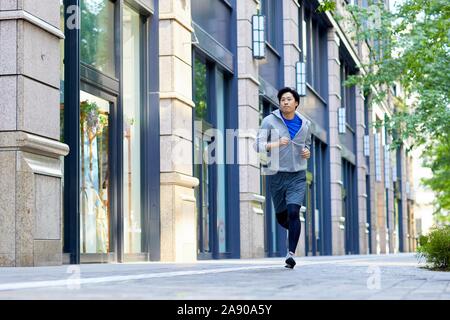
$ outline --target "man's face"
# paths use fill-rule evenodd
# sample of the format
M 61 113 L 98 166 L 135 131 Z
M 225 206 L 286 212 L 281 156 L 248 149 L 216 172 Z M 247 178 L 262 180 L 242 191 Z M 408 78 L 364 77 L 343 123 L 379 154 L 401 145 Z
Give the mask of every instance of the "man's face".
M 291 92 L 287 92 L 282 95 L 280 101 L 280 107 L 282 112 L 287 113 L 291 113 L 295 111 L 299 103 L 296 101 L 292 93 Z

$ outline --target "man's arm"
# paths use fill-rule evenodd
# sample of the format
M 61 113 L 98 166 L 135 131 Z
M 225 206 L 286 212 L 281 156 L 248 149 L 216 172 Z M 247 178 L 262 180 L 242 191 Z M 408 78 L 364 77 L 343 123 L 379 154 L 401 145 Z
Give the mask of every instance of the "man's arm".
M 254 150 L 257 152 L 261 152 L 266 151 L 267 153 L 267 145 L 269 144 L 268 140 L 269 132 L 270 128 L 268 124 L 268 121 L 264 118 L 261 124 L 261 126 L 257 134 L 255 143 L 253 145 Z
M 305 147 L 309 150 L 310 150 L 311 142 L 311 122 L 308 122 L 308 130 L 306 136 L 305 143 Z
M 311 155 L 310 151 L 311 139 L 311 135 L 310 122 L 308 122 L 308 124 L 305 141 L 305 146 L 303 150 L 301 152 L 301 156 L 305 159 L 309 159 Z

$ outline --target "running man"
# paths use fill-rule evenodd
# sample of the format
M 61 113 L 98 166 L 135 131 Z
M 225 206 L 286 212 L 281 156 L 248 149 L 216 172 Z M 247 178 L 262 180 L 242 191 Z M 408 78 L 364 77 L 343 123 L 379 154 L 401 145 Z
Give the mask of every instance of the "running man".
M 269 161 L 262 169 L 262 174 L 267 174 L 267 181 L 276 213 L 276 218 L 279 224 L 288 231 L 288 237 L 289 247 L 285 262 L 287 268 L 293 268 L 296 264 L 294 257 L 301 230 L 299 215 L 300 208 L 304 200 L 306 185 L 306 177 L 307 161 L 310 157 L 310 147 L 311 141 L 310 122 L 299 114 L 296 109 L 299 105 L 299 94 L 293 89 L 287 87 L 280 89 L 277 96 L 279 101 L 280 107 L 262 120 L 261 126 L 258 132 L 255 147 L 257 152 L 266 154 Z

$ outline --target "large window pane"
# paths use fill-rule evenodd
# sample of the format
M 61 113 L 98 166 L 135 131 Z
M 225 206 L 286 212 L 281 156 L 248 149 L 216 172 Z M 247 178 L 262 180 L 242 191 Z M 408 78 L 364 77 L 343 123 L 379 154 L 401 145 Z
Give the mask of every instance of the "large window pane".
M 107 0 L 81 0 L 80 4 L 81 6 L 80 54 L 82 62 L 86 63 L 103 72 L 114 77 L 115 75 L 115 63 L 114 20 L 114 3 Z
M 64 64 L 64 40 L 60 42 L 60 139 L 63 143 L 64 141 L 64 71 L 65 73 Z M 64 1 L 60 0 L 60 29 L 63 33 L 64 31 L 65 20 L 64 17 L 64 7 L 63 2 Z
M 217 228 L 219 244 L 219 252 L 223 253 L 227 251 L 227 236 L 226 231 L 227 227 L 226 210 L 226 176 L 225 153 L 225 135 L 226 131 L 225 120 L 225 84 L 224 75 L 219 71 L 216 72 L 216 97 L 217 99 L 216 104 L 217 126 L 217 130 L 219 134 L 214 138 L 217 139 L 216 147 L 217 173 Z
M 221 44 L 225 47 L 229 49 L 231 48 L 230 43 L 230 34 L 229 29 L 231 18 L 231 9 L 221 0 L 192 0 L 191 5 L 192 19 L 203 29 Z
M 211 138 L 202 133 L 212 126 L 208 123 L 207 84 L 207 65 L 195 58 L 194 73 L 194 84 L 195 92 L 194 90 L 195 113 L 194 118 L 196 122 L 194 136 L 194 176 L 198 178 L 200 183 L 194 190 L 197 203 L 197 207 L 199 220 L 198 235 L 198 252 L 211 252 L 210 233 L 210 218 L 209 214 L 210 200 L 209 187 L 210 181 L 209 177 L 210 173 L 208 164 L 205 163 L 203 155 L 208 153 L 208 148 Z
M 140 253 L 142 250 L 141 246 L 142 236 L 141 189 L 141 164 L 140 157 L 141 153 L 140 146 L 141 142 L 140 135 L 140 126 L 141 122 L 140 107 L 141 103 L 140 98 L 141 91 L 140 78 L 140 15 L 125 5 L 123 15 L 123 63 L 124 67 L 123 74 L 123 126 L 124 130 L 123 135 L 123 183 L 124 233 L 125 253 Z
M 110 175 L 109 152 L 110 154 L 109 127 L 110 103 L 107 101 L 82 91 L 81 90 L 80 96 L 80 195 L 81 253 L 106 253 L 110 251 L 109 231 L 110 229 L 110 207 L 109 203 Z

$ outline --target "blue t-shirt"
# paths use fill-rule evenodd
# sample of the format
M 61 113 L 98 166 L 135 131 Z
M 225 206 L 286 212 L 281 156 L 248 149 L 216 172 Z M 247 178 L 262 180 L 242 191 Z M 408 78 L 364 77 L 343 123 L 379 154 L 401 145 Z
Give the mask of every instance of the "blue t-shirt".
M 299 115 L 295 114 L 294 118 L 290 120 L 287 119 L 282 116 L 283 119 L 285 123 L 288 128 L 290 135 L 291 139 L 295 138 L 294 137 L 300 129 L 302 125 L 302 120 L 297 116 Z

